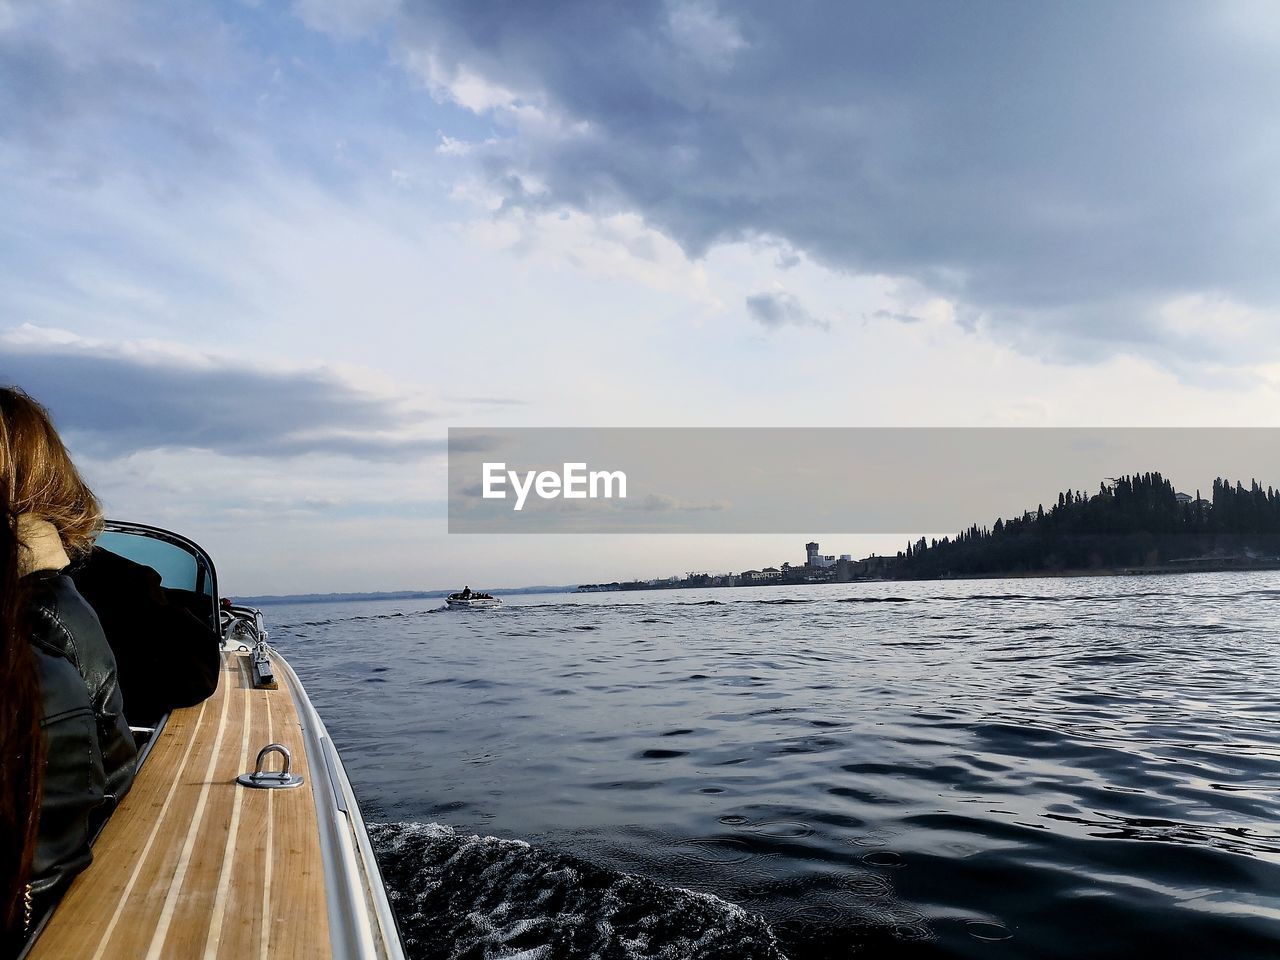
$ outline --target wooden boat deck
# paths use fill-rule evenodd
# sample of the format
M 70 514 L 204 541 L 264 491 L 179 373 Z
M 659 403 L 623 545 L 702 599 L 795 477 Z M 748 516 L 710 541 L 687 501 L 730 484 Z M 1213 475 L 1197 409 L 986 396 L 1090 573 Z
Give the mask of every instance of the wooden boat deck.
M 312 784 L 297 711 L 288 683 L 275 690 L 254 690 L 249 679 L 249 656 L 227 651 L 217 693 L 200 705 L 173 711 L 131 789 L 94 844 L 94 863 L 76 879 L 29 955 L 31 960 L 130 960 L 317 957 L 331 956 L 323 865 Z M 306 778 L 303 787 L 285 790 L 250 789 L 236 784 L 236 776 L 252 770 L 259 749 L 275 741 L 291 749 L 294 772 Z M 269 760 L 278 769 L 279 755 Z

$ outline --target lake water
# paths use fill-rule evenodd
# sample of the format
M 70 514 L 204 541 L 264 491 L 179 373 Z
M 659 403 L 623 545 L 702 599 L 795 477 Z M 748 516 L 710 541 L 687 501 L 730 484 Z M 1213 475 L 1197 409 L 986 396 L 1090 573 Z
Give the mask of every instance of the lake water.
M 1256 574 L 892 583 L 514 598 L 501 611 L 438 612 L 426 601 L 271 606 L 265 609 L 273 641 L 297 669 L 337 743 L 368 819 L 414 957 L 429 958 L 858 957 L 1277 957 L 1280 941 L 1280 575 Z

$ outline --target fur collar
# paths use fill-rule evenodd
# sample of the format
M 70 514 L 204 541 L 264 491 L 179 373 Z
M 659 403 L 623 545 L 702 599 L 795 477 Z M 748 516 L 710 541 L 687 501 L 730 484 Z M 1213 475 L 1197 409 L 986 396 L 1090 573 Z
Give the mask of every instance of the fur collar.
M 57 529 L 48 521 L 32 514 L 24 514 L 17 518 L 17 538 L 19 542 L 19 572 L 21 576 L 44 570 L 60 571 L 70 564 Z

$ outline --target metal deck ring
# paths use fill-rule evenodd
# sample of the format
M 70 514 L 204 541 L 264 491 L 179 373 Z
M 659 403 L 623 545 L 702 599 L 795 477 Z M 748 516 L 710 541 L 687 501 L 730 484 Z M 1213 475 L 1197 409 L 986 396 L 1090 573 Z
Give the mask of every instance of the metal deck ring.
M 254 772 L 242 774 L 237 778 L 237 782 L 248 787 L 264 789 L 285 789 L 302 785 L 303 777 L 292 774 L 291 753 L 287 747 L 279 743 L 270 743 L 261 749 L 258 753 Z M 265 769 L 266 759 L 270 753 L 279 753 L 283 759 L 282 769 L 278 771 L 269 771 Z

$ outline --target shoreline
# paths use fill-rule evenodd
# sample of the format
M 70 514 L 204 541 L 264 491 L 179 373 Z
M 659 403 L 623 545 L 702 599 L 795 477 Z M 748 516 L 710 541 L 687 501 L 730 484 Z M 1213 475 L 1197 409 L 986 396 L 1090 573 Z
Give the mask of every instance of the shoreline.
M 1216 560 L 1193 561 L 1136 567 L 1003 572 L 957 576 L 915 577 L 864 577 L 843 581 L 793 581 L 711 586 L 691 585 L 649 586 L 601 590 L 580 590 L 571 585 L 494 589 L 487 591 L 496 596 L 656 592 L 670 590 L 713 590 L 791 587 L 820 587 L 867 583 L 947 582 L 969 580 L 1032 579 L 1178 575 L 1183 574 L 1280 570 L 1280 560 L 1242 560 L 1231 562 Z M 250 596 L 236 597 L 237 602 L 253 606 L 442 599 L 452 591 L 446 590 Z
M 598 590 L 573 590 L 577 594 L 653 592 L 671 590 L 716 590 L 757 588 L 840 586 L 858 583 L 894 583 L 945 582 L 971 580 L 1082 578 L 1095 577 L 1152 576 L 1182 575 L 1196 573 L 1243 572 L 1280 570 L 1280 558 L 1270 559 L 1226 561 L 1220 560 L 1191 561 L 1136 567 L 1068 569 L 1051 571 L 1007 571 L 982 574 L 974 573 L 956 576 L 902 577 L 861 577 L 847 580 L 799 581 L 768 581 L 744 584 L 703 585 L 681 584 L 644 586 Z

